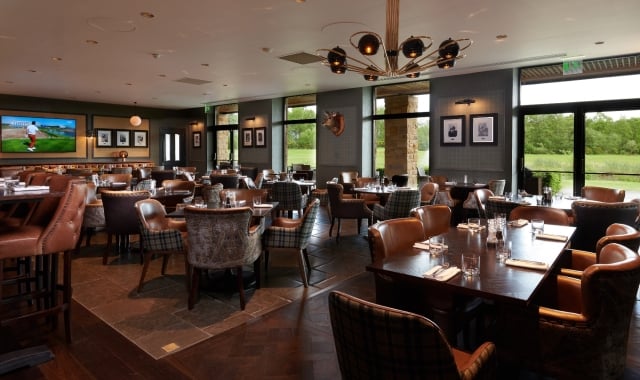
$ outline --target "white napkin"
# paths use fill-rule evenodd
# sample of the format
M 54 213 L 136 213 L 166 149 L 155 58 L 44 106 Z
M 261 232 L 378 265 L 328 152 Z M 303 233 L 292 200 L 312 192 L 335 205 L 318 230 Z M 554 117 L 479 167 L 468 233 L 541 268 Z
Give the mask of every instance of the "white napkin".
M 536 235 L 537 240 L 538 239 L 548 240 L 559 241 L 563 242 L 567 241 L 567 237 L 563 235 L 558 235 L 542 233 L 540 233 Z
M 429 250 L 430 246 L 428 240 L 420 242 L 415 242 L 413 245 L 414 248 Z
M 502 196 L 489 196 L 490 201 L 491 200 L 495 200 L 504 201 L 506 200 L 506 197 Z
M 262 203 L 264 204 L 254 205 L 255 208 L 272 208 L 273 206 L 272 204 L 266 203 Z
M 447 281 L 456 275 L 461 272 L 460 268 L 453 266 L 446 269 L 440 272 L 434 277 L 433 274 L 437 271 L 442 268 L 441 265 L 437 265 L 432 268 L 423 274 L 423 278 L 424 277 L 432 278 L 439 281 Z
M 510 221 L 509 224 L 510 226 L 517 227 L 522 227 L 528 224 L 529 223 L 528 220 L 524 219 L 517 219 L 519 220 Z
M 467 223 L 459 223 L 457 226 L 457 228 L 464 229 L 469 229 L 469 227 Z M 482 224 L 480 227 L 479 225 L 479 230 L 481 230 L 485 228 L 484 224 L 483 226 Z
M 47 191 L 49 190 L 49 186 L 29 186 L 27 187 L 17 187 L 13 188 L 14 193 L 15 192 L 34 191 Z
M 505 261 L 506 265 L 522 267 L 531 269 L 542 270 L 547 270 L 549 266 L 546 264 L 547 263 L 534 261 L 510 258 Z

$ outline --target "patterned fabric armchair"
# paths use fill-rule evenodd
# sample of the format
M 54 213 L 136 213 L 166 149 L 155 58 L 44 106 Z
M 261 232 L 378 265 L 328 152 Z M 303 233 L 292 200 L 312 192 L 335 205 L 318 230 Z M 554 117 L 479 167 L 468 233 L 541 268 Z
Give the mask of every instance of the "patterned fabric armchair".
M 82 225 L 81 233 L 76 247 L 79 248 L 82 242 L 82 238 L 86 235 L 86 246 L 90 246 L 90 240 L 92 235 L 96 228 L 102 228 L 106 225 L 102 200 L 97 198 L 96 191 L 96 185 L 92 182 L 87 182 L 87 190 L 86 194 L 84 215 Z
M 409 216 L 411 209 L 420 206 L 420 201 L 421 195 L 419 191 L 415 189 L 397 189 L 390 195 L 388 200 L 384 206 L 378 204 L 374 205 L 374 220 L 384 220 L 396 218 L 407 217 Z
M 612 203 L 592 201 L 573 201 L 572 208 L 576 230 L 572 238 L 571 243 L 571 248 L 591 251 L 595 251 L 596 244 L 599 238 L 606 234 L 606 230 L 612 223 L 621 223 L 633 226 L 636 222 L 638 215 L 640 204 L 632 202 L 616 202 Z
M 521 207 L 520 203 L 508 200 L 494 199 L 488 198 L 485 203 L 485 213 L 488 218 L 494 218 L 496 213 L 504 213 L 508 220 L 513 209 L 517 207 Z M 537 205 L 533 207 L 538 207 Z
M 293 210 L 298 211 L 298 215 L 301 216 L 303 209 L 307 203 L 307 195 L 302 193 L 300 186 L 294 182 L 279 181 L 274 183 L 271 192 L 271 197 L 273 201 L 279 202 L 278 207 L 278 211 L 287 211 L 290 219 L 293 215 Z
M 250 225 L 252 214 L 251 208 L 247 207 L 233 208 L 220 208 L 214 209 L 186 207 L 184 211 L 188 235 L 188 244 L 187 257 L 191 275 L 188 299 L 188 309 L 193 309 L 198 296 L 199 282 L 202 269 L 207 270 L 234 269 L 236 273 L 241 309 L 244 310 L 246 305 L 244 287 L 242 278 L 243 266 L 253 264 L 257 280 L 260 276 L 258 261 L 262 250 L 260 235 L 261 225 Z
M 538 360 L 543 373 L 557 378 L 594 379 L 616 379 L 623 378 L 625 365 L 631 316 L 636 302 L 636 294 L 640 280 L 640 256 L 624 246 L 613 243 L 605 246 L 600 253 L 600 263 L 589 266 L 584 272 L 581 279 L 564 276 L 557 276 L 556 298 L 543 303 L 539 308 L 538 346 L 539 354 Z M 528 343 L 520 341 L 520 345 Z
M 505 184 L 506 186 L 506 180 L 504 179 L 493 179 L 488 181 L 488 188 L 492 191 L 494 195 L 496 195 L 500 196 L 504 194 Z
M 186 260 L 186 246 L 183 241 L 186 236 L 186 224 L 184 221 L 171 219 L 166 217 L 165 209 L 161 203 L 154 199 L 146 199 L 135 202 L 135 208 L 140 224 L 141 243 L 140 248 L 144 255 L 143 266 L 138 287 L 138 292 L 142 291 L 145 277 L 152 257 L 154 255 L 162 255 L 163 259 L 161 274 L 165 274 L 169 256 L 173 254 L 179 254 L 185 256 L 185 265 L 186 273 L 188 273 L 188 266 Z
M 496 355 L 495 344 L 486 341 L 471 354 L 452 348 L 440 328 L 432 321 L 420 315 L 371 303 L 335 290 L 329 296 L 329 311 L 339 365 L 343 378 L 352 380 L 363 379 L 419 379 L 428 378 L 451 379 L 495 379 Z
M 307 273 L 310 269 L 310 265 L 307 252 L 307 248 L 315 222 L 320 203 L 319 199 L 315 198 L 309 202 L 302 218 L 298 219 L 280 218 L 274 219 L 271 226 L 267 228 L 264 234 L 263 242 L 265 253 L 265 268 L 268 267 L 269 255 L 269 251 L 274 249 L 289 251 L 293 251 L 297 254 L 300 273 L 305 287 L 308 287 L 308 278 Z

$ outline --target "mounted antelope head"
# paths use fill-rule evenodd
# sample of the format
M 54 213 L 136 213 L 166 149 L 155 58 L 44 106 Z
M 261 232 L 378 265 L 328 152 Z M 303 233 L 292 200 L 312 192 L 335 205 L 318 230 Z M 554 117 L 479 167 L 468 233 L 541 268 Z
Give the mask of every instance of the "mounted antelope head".
M 344 115 L 338 112 L 331 112 L 325 111 L 324 114 L 325 114 L 321 123 L 321 125 L 329 129 L 335 136 L 339 136 L 343 133 L 345 128 L 344 119 Z

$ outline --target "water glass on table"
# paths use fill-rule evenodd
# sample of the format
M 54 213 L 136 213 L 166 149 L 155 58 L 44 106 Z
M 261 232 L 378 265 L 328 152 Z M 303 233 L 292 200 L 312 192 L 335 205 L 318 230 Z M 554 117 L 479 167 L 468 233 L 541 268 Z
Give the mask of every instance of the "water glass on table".
M 258 195 L 257 196 L 253 196 L 252 202 L 253 200 L 253 206 L 255 207 L 259 207 L 261 205 L 262 201 L 262 197 Z
M 480 230 L 481 224 L 480 218 L 468 218 L 468 224 L 467 222 L 468 228 L 471 232 L 475 232 Z
M 540 234 L 544 232 L 544 220 L 542 219 L 531 219 L 531 221 L 532 233 L 535 235 Z
M 440 256 L 443 252 L 444 248 L 444 239 L 441 235 L 438 235 L 430 237 L 429 242 L 429 250 L 430 254 L 432 257 L 436 257 Z
M 462 271 L 465 276 L 470 277 L 479 275 L 480 271 L 480 256 L 476 254 L 469 253 L 465 254 L 463 252 L 462 257 Z

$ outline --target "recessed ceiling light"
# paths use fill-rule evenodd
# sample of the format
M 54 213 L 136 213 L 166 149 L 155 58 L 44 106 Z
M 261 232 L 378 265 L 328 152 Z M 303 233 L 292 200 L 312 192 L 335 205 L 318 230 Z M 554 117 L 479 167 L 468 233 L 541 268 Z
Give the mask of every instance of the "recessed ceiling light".
M 28 72 L 35 73 L 38 71 L 34 69 L 29 69 Z
M 165 74 L 158 74 L 159 77 L 165 78 L 168 76 Z
M 501 42 L 507 39 L 509 37 L 505 34 L 501 34 L 496 36 L 496 41 Z
M 202 63 L 201 66 L 205 67 L 209 67 L 209 64 L 207 63 Z
M 97 45 L 99 41 L 88 39 L 84 41 L 86 42 L 84 43 L 91 45 Z
M 266 53 L 270 53 L 274 50 L 273 49 L 268 47 L 264 47 L 260 50 L 262 50 L 262 52 Z
M 133 86 L 133 84 L 128 82 L 126 83 L 124 84 L 128 86 Z
M 51 57 L 52 61 L 57 62 L 62 61 L 62 58 L 60 57 L 52 57 L 52 59 Z
M 301 4 L 299 3 L 303 3 L 306 1 L 304 0 L 295 0 L 297 4 L 298 3 Z
M 151 19 L 155 17 L 155 15 L 153 13 L 149 12 L 140 12 L 140 16 L 144 18 Z
M 597 41 L 596 40 L 595 45 L 602 45 L 606 43 L 603 41 Z

